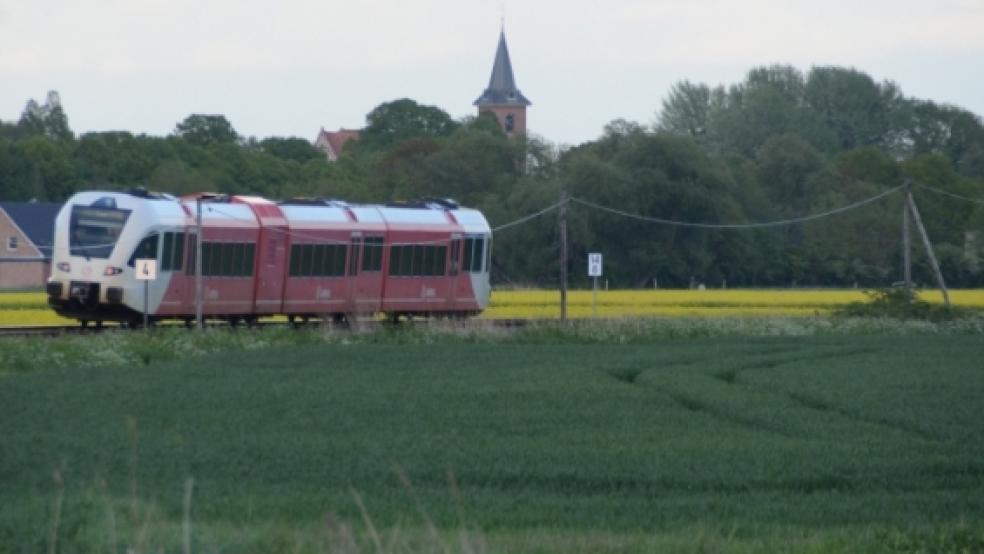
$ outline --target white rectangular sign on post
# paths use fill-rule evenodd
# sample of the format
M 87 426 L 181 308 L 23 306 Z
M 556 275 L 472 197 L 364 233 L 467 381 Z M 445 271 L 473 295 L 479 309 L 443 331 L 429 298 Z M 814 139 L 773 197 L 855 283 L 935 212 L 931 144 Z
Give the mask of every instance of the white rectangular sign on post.
M 135 259 L 136 279 L 144 282 L 144 299 L 143 328 L 148 330 L 149 324 L 149 282 L 156 279 L 157 269 L 157 263 L 156 259 Z
M 598 277 L 602 276 L 602 270 L 603 266 L 602 255 L 601 253 L 588 253 L 588 277 Z
M 156 259 L 135 259 L 136 275 L 136 280 L 155 280 L 157 272 L 157 264 Z

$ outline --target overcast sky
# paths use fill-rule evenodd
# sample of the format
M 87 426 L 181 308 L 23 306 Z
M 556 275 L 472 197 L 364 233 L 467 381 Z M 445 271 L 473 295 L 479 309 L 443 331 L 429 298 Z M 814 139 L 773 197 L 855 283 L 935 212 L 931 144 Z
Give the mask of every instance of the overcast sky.
M 508 43 L 518 86 L 533 103 L 528 113 L 528 129 L 555 143 L 576 144 L 597 138 L 607 122 L 620 117 L 650 125 L 671 84 L 684 79 L 711 84 L 738 82 L 751 67 L 783 62 L 805 71 L 814 65 L 848 66 L 898 83 L 906 95 L 950 103 L 984 115 L 984 0 L 829 0 L 825 1 L 605 0 L 404 0 L 0 0 L 0 121 L 16 121 L 30 97 L 43 101 L 47 90 L 58 90 L 74 132 L 119 130 L 165 136 L 189 113 L 225 114 L 240 134 L 251 136 L 299 136 L 312 141 L 320 128 L 361 127 L 366 113 L 381 102 L 405 97 L 442 108 L 456 118 L 475 113 L 472 104 L 488 83 L 503 12 Z

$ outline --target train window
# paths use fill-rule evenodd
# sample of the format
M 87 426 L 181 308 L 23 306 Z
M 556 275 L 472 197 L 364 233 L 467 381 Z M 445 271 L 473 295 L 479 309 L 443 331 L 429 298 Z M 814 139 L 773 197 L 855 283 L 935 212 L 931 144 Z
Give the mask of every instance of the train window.
M 349 251 L 350 255 L 348 275 L 356 275 L 359 261 L 359 255 L 362 239 L 359 237 L 353 237 L 351 240 L 351 247 Z
M 412 275 L 412 268 L 413 246 L 409 245 L 396 247 L 402 252 L 399 257 L 398 275 Z
M 473 253 L 470 270 L 472 272 L 482 272 L 482 265 L 484 257 L 484 252 L 485 240 L 482 238 L 476 238 Z
M 380 271 L 382 267 L 382 259 L 383 237 L 365 237 L 361 270 L 364 272 L 371 271 Z
M 325 271 L 325 262 L 327 251 L 320 245 L 312 245 L 312 262 L 310 275 L 323 275 Z
M 452 240 L 450 258 L 450 275 L 454 276 L 458 274 L 459 270 L 460 257 L 461 243 L 460 239 L 456 238 Z
M 69 238 L 70 256 L 84 256 L 88 258 L 108 258 L 114 249 L 130 214 L 130 210 L 121 210 L 98 201 L 91 206 L 73 206 L 70 219 Z
M 163 240 L 161 266 L 161 271 L 167 271 L 171 269 L 173 252 L 174 248 L 173 247 L 174 233 L 164 233 Z
M 447 246 L 435 246 L 437 247 L 432 247 L 434 254 L 431 267 L 430 268 L 430 275 L 437 276 L 442 276 L 445 274 L 446 270 Z
M 242 270 L 244 249 L 245 244 L 229 244 L 224 246 L 225 253 L 222 264 L 222 275 L 227 276 L 232 276 L 242 274 Z
M 197 243 L 197 236 L 193 234 L 188 234 L 188 251 L 186 267 L 186 275 L 193 275 L 195 274 Z
M 347 253 L 347 247 L 343 244 L 304 244 L 304 245 L 291 245 L 289 268 L 289 277 L 330 276 L 343 276 L 345 272 L 345 264 Z
M 202 264 L 203 268 L 202 275 L 212 277 L 251 277 L 254 271 L 255 251 L 255 244 L 249 243 L 228 243 L 202 242 Z M 189 252 L 187 271 L 189 275 L 194 273 L 193 255 Z M 189 246 L 193 251 L 194 245 L 194 235 L 189 237 Z
M 471 270 L 471 260 L 473 255 L 475 238 L 464 238 L 464 246 L 461 267 L 463 271 L 467 272 Z
M 300 276 L 300 245 L 292 245 L 290 253 L 289 272 L 290 276 Z
M 243 274 L 246 276 L 252 276 L 254 267 L 256 245 L 252 243 L 247 243 L 245 246 L 243 269 Z
M 313 264 L 315 245 L 308 244 L 301 247 L 301 274 L 304 275 L 310 276 L 315 274 Z
M 435 276 L 444 275 L 446 270 L 447 246 L 425 245 L 396 245 L 391 247 L 390 254 L 389 276 Z
M 209 246 L 209 256 L 203 256 L 205 267 L 204 275 L 217 276 L 222 275 L 221 270 L 223 251 L 222 244 L 216 243 L 209 243 L 205 242 L 202 246 Z
M 464 253 L 462 260 L 462 270 L 470 272 L 481 272 L 483 267 L 483 261 L 485 257 L 485 239 L 480 237 L 465 238 Z
M 434 261 L 436 257 L 436 253 L 433 246 L 422 246 L 423 252 L 423 257 L 422 264 L 418 267 L 415 268 L 415 275 L 431 275 L 433 270 Z
M 425 261 L 426 247 L 422 245 L 414 245 L 413 261 L 411 268 L 411 275 L 423 275 L 423 269 L 426 265 Z
M 132 254 L 128 262 L 128 266 L 135 267 L 135 259 L 157 259 L 158 241 L 158 234 L 153 234 L 144 238 L 138 245 Z
M 182 269 L 182 265 L 184 253 L 184 247 L 185 233 L 164 233 L 163 240 L 161 266 L 161 271 L 178 271 Z
M 333 271 L 328 275 L 339 276 L 344 275 L 344 264 L 347 253 L 347 249 L 346 245 L 333 245 L 334 253 L 334 258 Z
M 403 246 L 391 246 L 390 250 L 389 269 L 389 275 L 392 276 L 399 275 L 399 267 L 401 263 L 402 252 Z
M 201 273 L 204 276 L 209 276 L 213 274 L 211 271 L 211 260 L 213 243 L 203 242 L 201 246 L 201 264 L 202 262 Z

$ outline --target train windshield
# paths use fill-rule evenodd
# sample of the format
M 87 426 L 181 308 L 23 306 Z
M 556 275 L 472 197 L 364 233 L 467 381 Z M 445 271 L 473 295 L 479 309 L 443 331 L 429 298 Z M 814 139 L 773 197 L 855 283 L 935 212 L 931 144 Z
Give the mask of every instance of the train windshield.
M 108 258 L 112 252 L 121 234 L 131 210 L 89 206 L 73 206 L 71 216 L 69 235 L 70 254 L 74 256 L 84 256 L 88 258 Z

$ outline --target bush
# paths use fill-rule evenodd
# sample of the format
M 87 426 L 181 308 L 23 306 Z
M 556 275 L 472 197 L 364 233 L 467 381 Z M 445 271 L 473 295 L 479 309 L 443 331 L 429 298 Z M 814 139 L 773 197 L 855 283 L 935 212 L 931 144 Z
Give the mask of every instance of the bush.
M 967 311 L 950 306 L 932 304 L 919 298 L 919 294 L 915 290 L 902 287 L 895 287 L 886 289 L 868 290 L 863 293 L 871 300 L 864 302 L 853 302 L 835 310 L 836 315 L 856 317 L 883 317 L 906 320 L 910 319 L 923 320 L 937 322 L 954 320 L 969 315 Z

